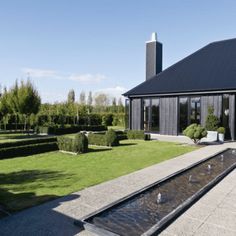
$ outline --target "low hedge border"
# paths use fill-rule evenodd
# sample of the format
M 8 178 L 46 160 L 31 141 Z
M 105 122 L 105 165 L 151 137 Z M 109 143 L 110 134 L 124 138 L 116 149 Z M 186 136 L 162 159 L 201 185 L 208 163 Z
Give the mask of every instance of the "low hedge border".
M 145 134 L 144 131 L 140 130 L 128 130 L 127 133 L 127 138 L 130 139 L 134 139 L 145 140 L 149 140 L 151 139 L 151 135 L 149 134 Z
M 19 141 L 11 142 L 0 143 L 0 149 L 4 148 L 15 147 L 28 145 L 35 144 L 47 143 L 56 142 L 57 140 L 57 138 L 55 137 L 44 137 L 42 138 L 36 138 L 27 140 L 23 140 Z
M 52 134 L 57 135 L 62 135 L 66 134 L 77 133 L 81 131 L 102 131 L 107 130 L 107 127 L 103 125 L 97 125 L 91 126 L 83 125 L 80 125 L 76 126 L 69 126 L 62 127 L 52 126 L 44 127 L 46 126 L 41 126 L 36 128 L 38 133 Z
M 38 154 L 51 151 L 55 151 L 58 150 L 58 146 L 56 142 L 52 142 L 48 143 L 44 143 L 27 145 L 14 147 L 2 148 L 0 150 L 0 159 L 3 159 L 17 157 L 31 155 Z

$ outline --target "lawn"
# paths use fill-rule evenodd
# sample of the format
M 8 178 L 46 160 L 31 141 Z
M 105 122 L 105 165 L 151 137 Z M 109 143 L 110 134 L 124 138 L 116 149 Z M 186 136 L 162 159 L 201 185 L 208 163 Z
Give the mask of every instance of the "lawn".
M 115 147 L 111 149 L 104 149 L 96 147 L 91 147 L 90 152 L 76 156 L 58 152 L 53 152 L 31 156 L 0 160 L 0 204 L 4 205 L 10 212 L 18 211 L 57 197 L 63 196 L 82 189 L 132 172 L 163 161 L 196 149 L 196 147 L 190 146 L 184 146 L 179 144 L 155 141 L 143 141 L 125 140 L 121 142 L 121 146 Z

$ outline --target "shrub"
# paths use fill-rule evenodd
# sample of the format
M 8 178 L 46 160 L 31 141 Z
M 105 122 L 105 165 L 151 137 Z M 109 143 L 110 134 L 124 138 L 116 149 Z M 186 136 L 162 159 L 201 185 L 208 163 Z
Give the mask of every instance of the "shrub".
M 79 133 L 77 134 L 76 134 L 74 138 L 63 136 L 57 137 L 57 142 L 59 150 L 71 152 L 76 153 L 83 153 L 88 151 L 88 140 L 85 134 Z
M 1 148 L 0 151 L 0 159 L 10 158 L 15 157 L 25 156 L 30 155 L 42 153 L 52 151 L 58 150 L 58 147 L 56 142 L 53 142 L 49 143 L 45 143 L 35 144 L 20 146 L 11 147 L 5 148 Z
M 225 128 L 223 127 L 219 127 L 217 130 L 218 133 L 225 134 Z
M 10 142 L 0 143 L 0 149 L 3 148 L 13 147 L 29 145 L 34 144 L 48 143 L 52 143 L 57 141 L 56 137 L 47 137 L 43 138 L 38 138 L 26 140 L 16 141 L 18 142 Z
M 106 133 L 106 135 L 105 133 L 106 137 L 107 145 L 109 146 L 115 146 L 119 145 L 119 142 L 118 137 L 116 133 L 113 129 L 109 129 Z
M 130 139 L 135 139 L 146 140 L 150 140 L 151 137 L 150 134 L 145 134 L 144 131 L 140 130 L 128 130 L 127 133 L 127 138 Z
M 219 119 L 218 117 L 214 115 L 214 111 L 213 107 L 208 107 L 208 115 L 206 119 L 205 128 L 209 131 L 216 131 L 218 127 L 220 122 L 219 123 Z
M 105 134 L 101 134 L 89 133 L 88 138 L 88 140 L 89 144 L 93 145 L 104 146 L 108 146 L 107 143 L 106 135 Z
M 93 145 L 104 146 L 115 146 L 119 145 L 119 141 L 118 136 L 114 130 L 110 129 L 104 134 L 105 133 L 101 134 L 89 133 L 88 138 L 88 140 L 89 144 Z
M 50 134 L 61 135 L 68 134 L 77 133 L 81 131 L 100 131 L 107 130 L 107 127 L 102 125 L 91 126 L 85 125 L 78 125 L 74 126 L 72 125 L 69 125 L 65 126 L 59 126 L 61 127 L 56 126 L 52 126 L 44 127 L 45 126 L 39 127 L 39 132 L 42 133 Z
M 115 126 L 119 125 L 120 126 L 124 127 L 125 125 L 125 114 L 123 113 L 114 113 L 113 116 L 113 120 L 112 125 Z
M 183 132 L 184 136 L 185 135 L 194 141 L 195 144 L 197 144 L 201 138 L 205 137 L 207 134 L 207 132 L 205 128 L 200 125 L 194 123 L 194 124 L 189 125 Z
M 102 125 L 107 126 L 111 126 L 113 121 L 113 114 L 107 113 L 108 114 L 104 114 L 102 117 Z
M 84 153 L 88 151 L 88 140 L 87 136 L 83 133 L 79 133 L 75 135 L 74 142 L 74 147 L 76 151 L 77 149 L 77 153 L 78 152 Z

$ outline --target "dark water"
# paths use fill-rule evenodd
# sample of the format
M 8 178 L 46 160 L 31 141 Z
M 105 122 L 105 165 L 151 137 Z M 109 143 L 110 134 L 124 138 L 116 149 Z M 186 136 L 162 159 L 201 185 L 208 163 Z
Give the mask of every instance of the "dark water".
M 236 151 L 231 149 L 230 149 L 198 165 L 151 188 L 142 193 L 131 198 L 117 205 L 86 220 L 88 222 L 102 228 L 120 235 L 129 236 L 135 236 L 140 235 L 148 230 L 171 212 L 177 207 L 206 185 L 212 180 L 235 163 L 236 163 Z M 162 204 L 157 204 L 157 196 L 160 192 L 162 196 Z M 211 165 L 211 170 L 208 169 L 208 165 Z M 192 181 L 188 181 L 190 177 Z

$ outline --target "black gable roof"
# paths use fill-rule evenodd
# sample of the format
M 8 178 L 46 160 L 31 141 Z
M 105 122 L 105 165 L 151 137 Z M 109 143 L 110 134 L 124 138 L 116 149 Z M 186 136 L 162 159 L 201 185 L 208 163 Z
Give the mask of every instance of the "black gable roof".
M 216 91 L 223 90 L 231 90 L 236 89 L 236 39 L 226 40 L 212 43 L 204 47 L 187 57 L 161 72 L 161 73 L 135 87 L 124 94 L 126 96 L 160 94 L 166 94 L 190 92 Z

